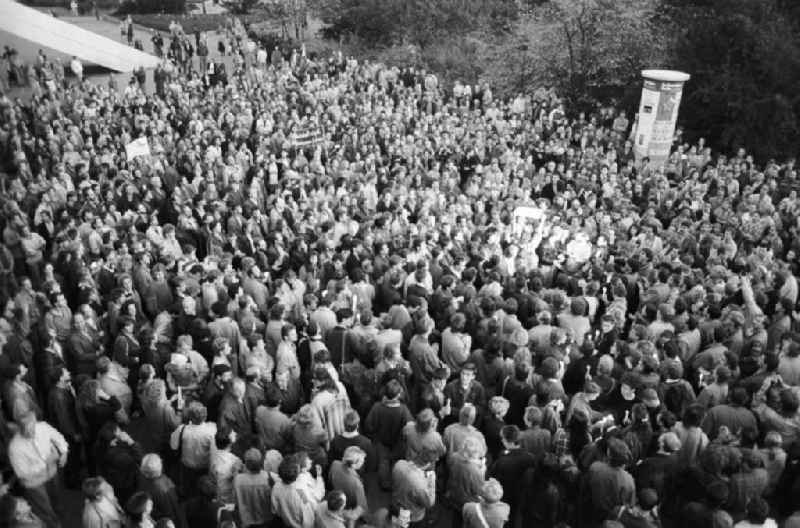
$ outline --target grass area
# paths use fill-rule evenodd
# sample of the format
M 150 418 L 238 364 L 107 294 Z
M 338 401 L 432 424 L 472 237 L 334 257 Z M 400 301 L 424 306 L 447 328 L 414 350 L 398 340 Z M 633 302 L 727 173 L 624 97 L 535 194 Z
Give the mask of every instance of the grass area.
M 193 14 L 185 15 L 163 14 L 134 14 L 130 16 L 135 23 L 150 28 L 165 32 L 169 30 L 170 22 L 174 20 L 181 24 L 185 33 L 190 34 L 198 31 L 203 32 L 210 31 L 214 31 L 225 26 L 226 20 L 230 15 L 224 14 Z M 246 24 L 253 24 L 267 21 L 272 19 L 267 14 L 263 13 L 258 14 L 244 15 L 238 15 L 236 16 Z

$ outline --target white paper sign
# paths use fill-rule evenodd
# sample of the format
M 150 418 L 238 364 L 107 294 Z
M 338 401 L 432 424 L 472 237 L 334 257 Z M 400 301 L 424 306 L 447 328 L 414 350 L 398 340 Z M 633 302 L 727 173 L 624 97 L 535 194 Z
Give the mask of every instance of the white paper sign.
M 139 156 L 151 156 L 150 148 L 146 137 L 142 137 L 138 139 L 133 141 L 126 146 L 126 150 L 127 160 L 130 161 Z

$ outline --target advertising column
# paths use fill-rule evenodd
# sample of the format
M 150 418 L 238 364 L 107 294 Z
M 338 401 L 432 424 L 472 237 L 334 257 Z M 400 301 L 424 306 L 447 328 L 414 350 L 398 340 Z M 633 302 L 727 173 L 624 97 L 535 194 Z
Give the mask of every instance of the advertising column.
M 646 156 L 650 158 L 651 166 L 660 167 L 668 158 L 672 144 L 682 93 L 683 84 L 690 79 L 690 75 L 679 71 L 663 70 L 643 70 L 642 75 L 644 80 L 636 130 L 634 150 L 638 160 Z

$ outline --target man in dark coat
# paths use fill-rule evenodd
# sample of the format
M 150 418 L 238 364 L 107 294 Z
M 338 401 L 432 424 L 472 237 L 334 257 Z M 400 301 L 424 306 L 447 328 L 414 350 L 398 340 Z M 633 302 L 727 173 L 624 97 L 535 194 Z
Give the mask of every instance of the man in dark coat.
M 69 444 L 68 457 L 64 470 L 65 484 L 70 488 L 77 489 L 81 486 L 80 471 L 83 448 L 83 444 L 77 414 L 76 402 L 74 390 L 71 384 L 71 372 L 63 367 L 59 367 L 52 372 L 54 384 L 48 395 L 47 408 L 47 415 L 51 423 L 64 437 Z
M 254 414 L 246 397 L 246 386 L 245 381 L 239 378 L 234 378 L 220 404 L 218 422 L 218 429 L 221 433 L 226 435 L 233 431 L 237 434 L 236 441 L 230 450 L 241 459 L 246 450 L 254 446 L 255 436 L 253 432 Z
M 519 442 L 520 429 L 514 425 L 504 426 L 501 432 L 501 439 L 504 449 L 489 469 L 486 477 L 498 479 L 504 489 L 503 501 L 511 506 L 511 518 L 514 518 L 518 504 L 519 494 L 523 487 L 523 478 L 527 470 L 534 467 L 537 459 L 530 453 L 520 447 Z

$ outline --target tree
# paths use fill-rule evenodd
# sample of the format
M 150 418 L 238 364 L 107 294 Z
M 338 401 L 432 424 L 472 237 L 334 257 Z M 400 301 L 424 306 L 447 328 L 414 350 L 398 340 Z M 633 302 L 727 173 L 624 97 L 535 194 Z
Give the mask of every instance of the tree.
M 250 13 L 252 9 L 260 4 L 262 0 L 222 0 L 222 4 L 227 8 L 230 13 L 238 15 L 244 15 Z
M 333 38 L 354 37 L 369 45 L 411 45 L 423 49 L 455 36 L 463 36 L 478 28 L 486 28 L 496 32 L 509 31 L 511 22 L 516 18 L 518 7 L 514 0 L 316 0 L 315 6 L 321 18 L 327 24 L 326 37 Z
M 800 40 L 798 30 L 798 10 L 795 3 L 776 0 L 666 0 L 666 6 L 678 27 L 675 60 L 677 67 L 693 75 L 684 90 L 680 119 L 689 137 L 704 136 L 721 149 L 732 149 L 744 146 L 760 159 L 795 155 L 800 133 L 800 99 L 796 88 L 800 82 Z
M 668 48 L 667 34 L 658 23 L 657 0 L 552 0 L 536 7 L 515 25 L 512 38 L 499 42 L 488 61 L 487 80 L 498 80 L 502 91 L 522 92 L 535 90 L 539 86 L 555 87 L 570 103 L 573 108 L 594 106 L 595 102 L 613 99 L 630 103 L 636 98 L 641 85 L 640 69 L 664 64 Z

